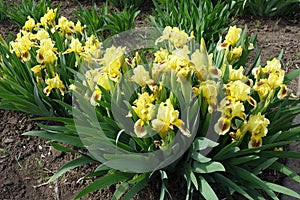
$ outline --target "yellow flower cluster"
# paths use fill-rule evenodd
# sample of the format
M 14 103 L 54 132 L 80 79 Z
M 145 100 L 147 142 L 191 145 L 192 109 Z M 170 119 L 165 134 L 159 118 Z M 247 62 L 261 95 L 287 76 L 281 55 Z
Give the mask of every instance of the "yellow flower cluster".
M 125 55 L 124 57 L 125 48 L 122 48 L 113 46 L 111 47 L 106 49 L 106 51 L 101 59 L 99 58 L 97 59 L 99 68 L 93 69 L 89 69 L 85 74 L 86 82 L 85 80 L 84 85 L 89 87 L 93 92 L 91 96 L 88 91 L 86 94 L 86 98 L 90 98 L 90 101 L 92 105 L 99 105 L 95 102 L 100 100 L 101 98 L 101 91 L 99 87 L 100 86 L 104 88 L 105 90 L 109 91 L 110 89 L 110 82 L 118 82 L 121 75 L 121 67 L 124 65 L 125 61 Z
M 238 28 L 235 26 L 231 27 L 230 26 L 228 33 L 225 37 L 225 41 L 224 41 L 222 46 L 226 45 L 227 46 L 235 46 L 239 39 L 241 34 L 242 30 L 241 28 Z
M 194 39 L 193 34 L 189 37 L 185 32 L 181 31 L 177 28 L 166 27 L 161 37 L 156 41 L 159 42 L 168 41 L 172 46 L 168 49 L 161 49 L 155 52 L 154 55 L 155 56 L 152 69 L 152 79 L 149 75 L 149 72 L 145 71 L 144 67 L 140 66 L 137 66 L 134 76 L 132 76 L 132 80 L 139 84 L 142 87 L 153 84 L 153 80 L 157 81 L 162 76 L 171 72 L 175 72 L 179 79 L 183 78 L 188 79 L 191 77 L 197 78 L 196 85 L 193 84 L 193 91 L 194 95 L 203 97 L 208 103 L 210 112 L 217 109 L 217 98 L 219 85 L 218 84 L 221 78 L 221 71 L 214 66 L 212 62 L 212 54 L 208 55 L 205 44 L 204 39 L 201 39 L 200 48 L 198 49 L 190 49 L 188 43 L 190 41 Z M 162 138 L 165 138 L 169 130 L 173 128 L 174 125 L 182 131 L 183 135 L 190 136 L 189 130 L 185 127 L 185 123 L 179 118 L 179 112 L 175 110 L 169 98 L 166 101 L 159 104 L 157 114 L 157 118 L 152 121 L 152 128 L 159 133 Z M 176 48 L 172 48 L 173 45 Z
M 251 85 L 248 85 L 252 82 L 245 82 L 245 77 L 243 74 L 243 68 L 239 68 L 238 70 L 232 69 L 232 67 L 229 67 L 229 82 L 224 85 L 226 97 L 220 102 L 219 110 L 222 114 L 220 118 L 216 124 L 215 127 L 216 132 L 222 135 L 226 134 L 231 128 L 235 130 L 239 128 L 237 124 L 234 121 L 237 119 L 244 121 L 246 120 L 246 115 L 245 110 L 244 103 L 247 102 L 255 108 L 256 106 L 256 100 L 250 96 L 251 90 Z
M 262 145 L 262 137 L 266 136 L 268 131 L 267 127 L 269 124 L 270 123 L 269 120 L 259 113 L 256 115 L 251 115 L 246 125 L 248 130 L 251 134 L 250 142 L 249 143 L 249 147 L 257 147 Z
M 132 69 L 129 81 L 136 83 L 142 89 L 138 94 L 138 98 L 132 102 L 132 108 L 138 118 L 134 125 L 134 131 L 137 137 L 143 137 L 147 135 L 146 126 L 150 126 L 153 130 L 157 132 L 166 144 L 168 136 L 170 131 L 177 127 L 184 135 L 189 136 L 191 135 L 184 122 L 180 117 L 180 113 L 171 102 L 172 96 L 169 92 L 164 100 L 160 99 L 163 88 L 162 78 L 170 77 L 170 73 L 175 73 L 179 82 L 181 78 L 186 78 L 194 76 L 198 78 L 198 85 L 194 87 L 195 95 L 201 95 L 208 100 L 211 110 L 216 109 L 217 103 L 217 83 L 209 78 L 214 77 L 220 78 L 220 71 L 212 63 L 212 55 L 208 55 L 203 38 L 200 48 L 192 52 L 187 44 L 194 36 L 189 37 L 184 31 L 181 31 L 177 28 L 166 27 L 162 36 L 156 42 L 170 41 L 168 44 L 170 48 L 166 49 L 161 49 L 153 53 L 155 57 L 151 68 L 146 67 L 141 63 L 141 59 L 138 52 L 132 60 L 125 58 L 125 48 L 111 46 L 113 47 L 107 49 L 103 55 L 97 59 L 99 68 L 95 69 L 89 69 L 85 74 L 85 81 L 83 84 L 90 88 L 92 92 L 87 91 L 85 95 L 94 106 L 100 105 L 96 102 L 101 100 L 101 91 L 99 85 L 109 92 L 120 79 L 125 72 L 124 69 Z M 132 116 L 132 112 L 127 116 Z M 76 47 L 71 49 L 75 51 Z M 79 48 L 78 53 L 82 50 Z
M 17 34 L 17 36 L 16 40 L 10 43 L 11 47 L 11 51 L 15 53 L 18 57 L 21 60 L 25 61 L 25 62 L 30 60 L 31 58 L 31 56 L 29 50 L 34 46 L 35 46 L 34 42 L 30 40 L 30 35 L 28 32 L 22 31 L 22 33 Z
M 227 56 L 222 68 L 223 76 L 226 72 L 224 70 L 228 70 L 227 84 L 224 85 L 226 96 L 220 103 L 218 110 L 221 112 L 221 117 L 215 125 L 215 131 L 221 135 L 228 133 L 235 140 L 242 140 L 247 133 L 250 133 L 249 147 L 257 147 L 262 145 L 262 137 L 266 136 L 268 130 L 269 120 L 261 113 L 266 111 L 265 110 L 274 96 L 278 88 L 277 96 L 280 100 L 287 96 L 287 86 L 283 84 L 284 76 L 284 72 L 281 68 L 280 62 L 275 58 L 270 61 L 268 61 L 266 66 L 253 69 L 252 73 L 254 77 L 253 80 L 244 75 L 244 69 L 242 66 L 237 69 L 233 69 L 231 62 L 238 57 L 233 58 L 232 56 Z M 241 30 L 235 27 L 231 27 L 224 41 L 219 48 L 219 50 L 224 49 L 227 54 L 234 55 L 235 47 L 230 50 L 231 47 L 237 44 L 241 34 Z M 246 104 L 251 106 L 250 110 L 246 110 Z M 254 98 L 256 93 L 260 98 Z
M 158 132 L 161 137 L 161 138 L 165 138 L 169 130 L 172 129 L 174 125 L 180 129 L 183 134 L 189 137 L 190 136 L 190 132 L 189 131 L 185 126 L 184 122 L 180 119 L 179 118 L 179 111 L 174 109 L 174 107 L 171 102 L 169 98 L 164 102 L 160 103 L 158 110 L 156 120 L 155 118 L 152 122 L 153 129 Z
M 255 77 L 255 83 L 253 86 L 253 81 L 246 78 L 242 73 L 242 68 L 235 70 L 229 67 L 229 83 L 225 84 L 226 96 L 221 102 L 219 109 L 221 111 L 222 115 L 215 126 L 215 129 L 221 136 L 229 132 L 230 136 L 235 140 L 241 140 L 247 132 L 251 135 L 249 143 L 249 147 L 257 147 L 262 145 L 262 137 L 266 136 L 268 131 L 267 127 L 270 123 L 268 119 L 263 116 L 261 112 L 270 102 L 265 100 L 266 98 L 273 99 L 276 89 L 280 88 L 276 96 L 280 99 L 284 98 L 287 94 L 286 85 L 283 84 L 284 72 L 280 68 L 280 63 L 276 58 L 271 61 L 268 61 L 266 67 L 260 67 L 252 71 Z M 252 106 L 253 110 L 257 109 L 257 114 L 252 114 L 246 113 L 245 106 L 245 102 Z M 256 92 L 260 98 L 256 100 L 250 95 Z M 259 105 L 264 105 L 259 107 L 257 101 L 259 101 Z
M 230 27 L 224 41 L 217 47 L 217 50 L 221 51 L 221 50 L 225 49 L 225 57 L 227 58 L 227 62 L 230 64 L 233 64 L 241 56 L 243 52 L 243 48 L 242 47 L 239 43 L 240 38 L 242 31 L 242 29 L 235 26 L 231 26 L 233 27 Z M 248 49 L 252 49 L 253 48 L 253 44 L 250 43 Z
M 153 103 L 155 99 L 154 98 L 153 94 L 149 95 L 149 93 L 145 92 L 141 94 L 140 93 L 138 99 L 136 99 L 133 103 L 134 106 L 132 106 L 133 109 L 139 118 L 136 122 L 134 126 L 134 130 L 136 134 L 138 137 L 142 137 L 146 135 L 147 133 L 146 128 L 145 130 L 145 125 L 150 123 L 149 122 L 154 118 L 155 112 L 155 106 Z
M 184 46 L 188 41 L 194 38 L 193 31 L 190 36 L 189 38 L 188 34 L 184 31 L 179 30 L 179 28 L 175 27 L 166 26 L 164 30 L 162 36 L 158 38 L 157 42 L 166 41 L 168 41 L 177 48 L 180 47 Z
M 186 33 L 176 28 L 166 27 L 162 35 L 156 43 L 168 41 L 167 48 L 161 48 L 154 53 L 154 57 L 151 67 L 146 67 L 142 62 L 138 52 L 133 59 L 125 58 L 125 48 L 111 46 L 96 60 L 100 67 L 96 69 L 89 69 L 85 74 L 86 81 L 83 83 L 91 90 L 85 94 L 93 106 L 97 106 L 101 98 L 101 90 L 99 86 L 110 92 L 127 70 L 123 69 L 132 69 L 129 81 L 138 84 L 137 98 L 132 103 L 132 110 L 126 117 L 138 116 L 134 126 L 134 132 L 138 138 L 147 136 L 147 126 L 156 131 L 162 140 L 162 144 L 167 143 L 169 134 L 176 126 L 185 136 L 191 136 L 184 121 L 179 118 L 181 114 L 174 103 L 174 94 L 170 91 L 165 93 L 164 82 L 169 79 L 175 74 L 179 83 L 183 84 L 182 79 L 187 80 L 192 86 L 190 93 L 193 98 L 200 98 L 207 103 L 209 112 L 217 111 L 221 112 L 221 116 L 215 126 L 216 132 L 221 135 L 228 134 L 235 140 L 241 140 L 249 133 L 249 147 L 257 147 L 262 145 L 262 137 L 267 136 L 269 121 L 264 115 L 266 102 L 266 98 L 272 98 L 279 87 L 280 89 L 277 95 L 280 99 L 285 97 L 287 93 L 286 87 L 283 83 L 284 73 L 278 60 L 268 61 L 267 65 L 253 70 L 253 80 L 245 75 L 243 65 L 236 69 L 233 68 L 234 63 L 242 54 L 243 50 L 241 46 L 236 46 L 240 41 L 241 29 L 234 27 L 230 27 L 229 32 L 219 50 L 223 49 L 226 53 L 220 69 L 214 66 L 212 54 L 208 54 L 203 38 L 199 48 L 193 49 L 187 44 L 193 40 Z M 80 46 L 80 42 L 73 39 L 69 48 L 65 53 L 74 52 L 80 54 L 86 49 Z M 218 103 L 218 95 L 222 85 L 226 96 Z M 226 84 L 220 84 L 226 75 Z
M 249 147 L 257 147 L 262 145 L 262 137 L 266 136 L 268 131 L 267 127 L 270 121 L 266 118 L 259 112 L 256 114 L 250 114 L 246 112 L 245 105 L 246 102 L 252 106 L 252 110 L 257 109 L 257 104 L 256 100 L 252 97 L 250 95 L 254 89 L 253 85 L 248 85 L 241 80 L 234 80 L 225 85 L 226 96 L 220 103 L 219 110 L 222 114 L 218 121 L 215 125 L 215 129 L 218 134 L 223 135 L 229 132 L 229 135 L 235 140 L 242 140 L 246 133 L 248 133 L 251 135 L 249 143 Z M 231 71 L 230 69 L 229 73 L 234 73 L 237 71 Z
M 139 93 L 137 98 L 133 103 L 133 110 L 139 118 L 134 125 L 134 131 L 137 137 L 143 137 L 147 134 L 145 126 L 151 124 L 152 128 L 160 135 L 162 139 L 166 138 L 169 131 L 174 129 L 173 126 L 176 126 L 185 136 L 190 136 L 190 132 L 186 129 L 185 124 L 179 117 L 179 111 L 174 109 L 174 107 L 169 98 L 165 102 L 161 102 L 156 113 L 156 107 L 155 102 L 158 97 L 159 89 L 151 78 L 149 73 L 139 61 L 134 64 L 131 62 L 124 62 L 124 48 L 117 48 L 113 46 L 111 48 L 107 49 L 102 58 L 98 60 L 99 68 L 88 70 L 85 74 L 85 80 L 84 84 L 93 90 L 92 96 L 86 93 L 86 97 L 90 99 L 91 104 L 95 106 L 98 105 L 97 101 L 101 100 L 101 91 L 99 85 L 108 91 L 111 89 L 109 85 L 119 81 L 118 77 L 121 76 L 121 72 L 122 66 L 127 64 L 134 67 L 132 76 L 129 80 L 136 83 L 143 88 L 149 86 L 152 91 L 151 94 L 148 92 Z M 137 54 L 133 60 L 138 60 L 140 54 Z M 133 115 L 130 112 L 128 116 Z
M 154 58 L 149 67 L 144 63 L 137 52 L 132 60 L 125 53 L 125 47 L 118 47 L 112 46 L 103 51 L 101 42 L 93 35 L 88 38 L 84 32 L 85 27 L 79 21 L 75 23 L 62 16 L 57 19 L 57 9 L 48 9 L 47 13 L 37 22 L 29 17 L 14 41 L 9 42 L 10 51 L 16 55 L 31 71 L 36 80 L 37 84 L 46 96 L 65 97 L 68 90 L 77 90 L 76 85 L 70 84 L 68 69 L 73 72 L 77 70 L 83 62 L 87 63 L 87 68 L 84 74 L 85 78 L 82 84 L 86 86 L 85 97 L 93 106 L 99 106 L 104 90 L 111 93 L 123 77 L 131 77 L 127 80 L 137 85 L 135 100 L 129 100 L 132 108 L 129 112 L 128 117 L 137 117 L 133 129 L 137 137 L 145 137 L 149 127 L 158 134 L 164 144 L 168 143 L 173 135 L 175 126 L 185 136 L 190 137 L 191 133 L 186 125 L 179 110 L 184 110 L 183 105 L 175 105 L 179 102 L 169 85 L 163 85 L 168 81 L 182 89 L 182 96 L 187 99 L 198 99 L 201 104 L 201 108 L 210 113 L 217 111 L 221 112 L 221 116 L 215 125 L 215 131 L 221 135 L 229 134 L 235 141 L 240 141 L 244 138 L 249 138 L 249 148 L 262 146 L 262 138 L 267 135 L 270 122 L 264 115 L 269 103 L 275 98 L 282 99 L 286 97 L 288 93 L 287 87 L 284 83 L 285 74 L 281 67 L 280 61 L 275 58 L 267 62 L 266 66 L 260 66 L 252 70 L 252 76 L 244 76 L 244 66 L 237 66 L 240 57 L 254 46 L 251 44 L 245 49 L 243 30 L 235 26 L 230 27 L 225 39 L 217 48 L 219 55 L 215 64 L 213 54 L 208 54 L 204 40 L 202 37 L 199 48 L 195 47 L 193 32 L 189 35 L 176 27 L 166 27 L 161 36 L 156 40 L 156 44 L 162 43 L 164 47 L 154 52 Z M 220 91 L 224 91 L 225 96 L 219 103 Z M 190 91 L 184 91 L 185 82 L 189 84 Z
M 154 63 L 152 71 L 153 76 L 156 77 L 160 74 L 172 71 L 172 70 L 176 72 L 177 76 L 187 78 L 192 76 L 196 76 L 198 80 L 198 85 L 193 86 L 194 94 L 197 96 L 202 95 L 207 101 L 209 105 L 209 111 L 211 112 L 216 109 L 217 101 L 217 92 L 218 86 L 217 82 L 221 77 L 221 71 L 214 66 L 212 62 L 212 54 L 208 55 L 204 40 L 202 37 L 201 41 L 200 48 L 195 50 L 191 52 L 187 44 L 188 40 L 185 40 L 186 43 L 181 45 L 181 48 L 177 47 L 175 50 L 169 51 L 165 49 L 161 49 L 154 54 L 155 56 Z M 162 38 L 165 40 L 171 40 L 173 37 L 166 39 Z M 211 80 L 215 77 L 216 81 Z M 167 27 L 166 29 L 171 29 Z
M 63 55 L 74 52 L 77 60 L 92 62 L 93 58 L 98 58 L 102 55 L 101 48 L 101 44 L 93 35 L 85 39 L 83 33 L 85 26 L 82 26 L 79 21 L 75 24 L 63 16 L 58 19 L 58 23 L 56 23 L 57 9 L 49 9 L 48 7 L 47 13 L 37 22 L 29 16 L 22 29 L 17 35 L 17 38 L 9 44 L 11 52 L 16 54 L 17 57 L 28 66 L 31 66 L 31 70 L 35 76 L 39 87 L 44 87 L 44 92 L 48 97 L 53 89 L 59 89 L 62 95 L 64 95 L 66 88 L 66 84 L 60 78 L 60 73 L 59 64 L 68 65 L 68 62 Z M 54 40 L 57 36 L 61 37 L 58 41 Z M 58 49 L 57 42 L 60 42 L 60 49 Z M 67 66 L 72 68 L 75 66 Z
M 277 94 L 278 99 L 282 99 L 287 96 L 287 87 L 284 83 L 283 85 L 285 71 L 281 69 L 281 65 L 279 60 L 275 58 L 274 58 L 270 61 L 268 61 L 266 66 L 264 67 L 259 66 L 258 68 L 254 68 L 252 72 L 256 79 L 255 86 L 254 84 L 254 89 L 258 94 L 260 98 L 261 102 L 262 101 L 269 97 L 269 98 L 273 98 L 273 96 L 277 88 L 281 88 Z

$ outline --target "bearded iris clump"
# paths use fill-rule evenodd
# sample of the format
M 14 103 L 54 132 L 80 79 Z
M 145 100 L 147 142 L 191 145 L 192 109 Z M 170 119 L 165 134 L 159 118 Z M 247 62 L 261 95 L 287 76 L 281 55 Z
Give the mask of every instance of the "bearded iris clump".
M 113 197 L 118 198 L 122 194 L 125 199 L 129 199 L 153 178 L 157 183 L 157 173 L 161 177 L 162 199 L 167 192 L 167 180 L 171 175 L 182 180 L 187 199 L 193 199 L 193 192 L 207 199 L 218 199 L 219 194 L 230 196 L 238 193 L 249 199 L 255 199 L 262 189 L 273 199 L 277 198 L 276 192 L 286 193 L 295 197 L 299 197 L 297 193 L 261 179 L 257 176 L 269 167 L 291 176 L 288 169 L 277 159 L 286 156 L 299 157 L 297 153 L 285 151 L 284 145 L 299 139 L 299 127 L 289 123 L 300 111 L 296 105 L 300 101 L 288 90 L 287 83 L 299 73 L 287 74 L 281 69 L 280 56 L 269 61 L 265 65 L 255 62 L 251 68 L 245 61 L 250 52 L 254 50 L 255 40 L 247 37 L 247 31 L 235 26 L 229 27 L 228 33 L 223 41 L 217 44 L 212 53 L 208 53 L 204 39 L 200 39 L 198 45 L 194 33 L 187 33 L 176 27 L 165 27 L 161 35 L 154 39 L 154 47 L 146 53 L 142 51 L 130 52 L 126 46 L 112 44 L 107 47 L 93 35 L 88 36 L 85 31 L 87 27 L 79 22 L 73 22 L 64 17 L 57 18 L 56 9 L 51 9 L 38 21 L 29 18 L 15 40 L 0 47 L 5 56 L 1 56 L 0 81 L 0 91 L 14 93 L 19 101 L 14 104 L 7 104 L 9 95 L 1 96 L 2 105 L 15 105 L 8 108 L 24 109 L 20 102 L 29 101 L 27 112 L 43 113 L 49 109 L 48 115 L 58 117 L 42 118 L 62 122 L 65 126 L 40 125 L 45 130 L 25 134 L 45 137 L 51 139 L 54 147 L 73 152 L 80 152 L 80 157 L 58 171 L 49 181 L 56 179 L 68 169 L 88 163 L 95 163 L 100 166 L 88 176 L 81 179 L 96 175 L 98 179 L 77 195 L 76 199 L 92 191 L 111 184 L 120 183 Z M 18 66 L 23 76 L 28 75 L 26 80 L 17 82 L 10 70 L 14 66 Z M 59 145 L 64 143 L 76 147 L 72 149 Z M 288 120 L 282 127 L 277 123 L 281 121 Z M 299 181 L 299 177 L 293 177 L 295 181 Z M 102 155 L 94 154 L 93 149 Z M 13 60 L 15 65 L 9 65 Z M 66 111 L 62 116 L 60 111 Z

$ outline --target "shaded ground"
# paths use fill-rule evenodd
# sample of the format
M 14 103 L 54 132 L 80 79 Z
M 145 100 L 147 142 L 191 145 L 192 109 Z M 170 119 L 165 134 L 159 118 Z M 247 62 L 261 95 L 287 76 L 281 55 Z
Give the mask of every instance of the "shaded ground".
M 90 182 L 82 181 L 77 183 L 78 179 L 92 170 L 95 166 L 91 165 L 81 168 L 73 170 L 67 173 L 55 182 L 50 184 L 44 184 L 53 173 L 67 162 L 75 158 L 77 156 L 70 153 L 67 154 L 59 152 L 52 148 L 49 142 L 44 139 L 21 136 L 26 131 L 38 129 L 36 123 L 29 120 L 29 116 L 13 111 L 8 111 L 0 110 L 0 169 L 1 173 L 0 180 L 0 200 L 11 199 L 21 200 L 26 199 L 35 199 L 56 200 L 60 199 L 69 200 L 84 187 Z M 250 32 L 258 35 L 258 44 L 263 48 L 262 65 L 272 56 L 277 56 L 283 48 L 285 52 L 282 60 L 282 64 L 285 70 L 289 71 L 300 67 L 300 21 L 293 23 L 285 19 L 278 20 L 248 19 L 240 19 L 238 23 L 240 27 L 247 23 Z M 159 199 L 159 190 L 155 183 L 153 183 L 143 191 L 135 199 Z M 90 195 L 84 199 L 110 199 L 115 189 L 111 187 Z M 62 15 L 68 16 L 72 16 L 77 5 L 74 1 L 64 1 L 61 8 Z M 0 23 L 0 33 L 6 37 L 9 31 L 15 32 L 18 28 L 6 21 Z M 182 199 L 182 191 L 173 191 L 172 196 L 176 199 Z M 299 163 L 288 160 L 289 165 L 294 165 L 299 169 Z M 295 82 L 290 86 L 296 94 L 297 82 Z M 90 1 L 81 1 L 85 6 Z M 139 21 L 136 22 L 141 27 L 143 23 Z M 296 149 L 298 147 L 295 145 L 290 147 Z M 292 182 L 291 187 L 295 186 Z M 57 4 L 58 0 L 53 3 Z M 173 183 L 175 185 L 180 183 Z

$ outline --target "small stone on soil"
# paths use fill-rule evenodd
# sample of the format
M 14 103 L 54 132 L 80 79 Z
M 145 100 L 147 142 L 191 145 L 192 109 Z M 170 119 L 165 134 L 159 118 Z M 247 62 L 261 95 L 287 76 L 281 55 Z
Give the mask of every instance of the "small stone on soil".
M 6 144 L 12 143 L 16 140 L 9 138 L 5 138 L 7 139 L 4 139 L 3 143 Z
M 13 185 L 13 182 L 11 180 L 7 180 L 3 182 L 3 185 L 10 186 L 8 185 Z

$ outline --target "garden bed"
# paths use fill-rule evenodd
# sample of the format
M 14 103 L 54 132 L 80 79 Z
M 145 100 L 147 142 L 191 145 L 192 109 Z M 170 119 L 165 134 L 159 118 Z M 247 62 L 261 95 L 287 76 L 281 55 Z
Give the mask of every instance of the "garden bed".
M 92 171 L 96 166 L 92 165 L 88 165 L 83 168 L 77 168 L 68 172 L 57 180 L 50 184 L 45 184 L 49 177 L 55 173 L 59 168 L 77 156 L 70 153 L 63 153 L 53 149 L 48 141 L 43 139 L 20 135 L 25 132 L 38 129 L 36 122 L 29 120 L 30 116 L 14 111 L 8 111 L 0 110 L 0 169 L 1 173 L 0 180 L 0 199 L 50 199 L 70 199 L 91 182 L 87 181 L 76 182 L 79 178 Z M 285 50 L 282 62 L 283 67 L 286 72 L 300 68 L 300 21 L 297 21 L 283 18 L 277 19 L 249 18 L 242 18 L 237 21 L 238 26 L 242 28 L 246 23 L 250 32 L 258 36 L 258 44 L 263 50 L 261 63 L 265 63 L 270 57 L 279 55 L 281 50 Z M 135 199 L 151 199 L 155 200 L 159 198 L 159 188 L 154 181 L 139 194 Z M 86 199 L 110 199 L 115 191 L 115 186 L 111 186 L 100 191 L 87 196 Z M 61 14 L 71 18 L 72 11 L 76 9 L 77 5 L 74 1 L 63 1 L 61 9 Z M 0 33 L 6 38 L 8 31 L 16 32 L 17 27 L 6 21 L 0 23 Z M 174 183 L 175 188 L 172 194 L 176 199 L 180 199 L 184 198 L 181 191 L 176 191 L 176 183 Z M 289 87 L 297 94 L 297 83 L 295 80 Z M 139 26 L 143 26 L 144 22 L 140 19 L 136 22 Z M 83 5 L 87 5 L 89 1 L 82 2 Z M 288 161 L 292 163 L 297 161 Z M 58 1 L 54 1 L 54 4 Z

